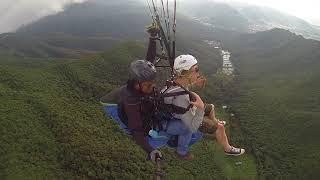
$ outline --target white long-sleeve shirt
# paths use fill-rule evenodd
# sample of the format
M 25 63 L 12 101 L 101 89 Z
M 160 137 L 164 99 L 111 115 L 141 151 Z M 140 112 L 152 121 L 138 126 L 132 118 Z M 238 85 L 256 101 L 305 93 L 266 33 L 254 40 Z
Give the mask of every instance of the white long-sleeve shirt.
M 197 108 L 194 106 L 195 107 L 188 109 L 190 110 L 183 114 L 177 114 L 173 113 L 173 116 L 176 118 L 181 120 L 192 132 L 196 132 L 200 126 L 203 120 L 204 114 L 204 110 Z M 188 94 L 184 95 L 182 95 L 171 97 L 165 97 L 164 99 L 164 103 L 167 104 L 172 104 L 181 107 L 186 108 L 191 104 L 190 99 Z M 183 91 L 185 90 L 178 86 L 172 86 L 165 92 L 167 93 L 171 93 Z

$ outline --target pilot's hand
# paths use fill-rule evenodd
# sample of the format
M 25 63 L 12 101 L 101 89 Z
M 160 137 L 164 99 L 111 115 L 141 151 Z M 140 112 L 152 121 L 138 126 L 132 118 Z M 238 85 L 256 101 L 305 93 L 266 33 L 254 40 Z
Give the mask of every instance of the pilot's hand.
M 153 150 L 151 153 L 150 151 L 149 157 L 151 161 L 155 163 L 158 158 L 162 159 L 162 157 L 163 157 L 161 152 L 158 150 L 157 149 Z

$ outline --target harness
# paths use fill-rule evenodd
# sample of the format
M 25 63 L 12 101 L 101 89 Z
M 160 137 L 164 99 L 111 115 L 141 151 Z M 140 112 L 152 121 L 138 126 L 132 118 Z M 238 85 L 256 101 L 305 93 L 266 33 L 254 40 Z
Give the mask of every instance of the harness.
M 191 103 L 187 108 L 182 107 L 172 104 L 166 104 L 164 101 L 165 98 L 170 97 L 175 97 L 183 95 L 188 95 L 190 94 L 186 91 L 178 91 L 180 92 L 166 93 L 159 98 L 161 98 L 160 107 L 163 112 L 166 112 L 172 114 L 184 114 L 190 110 L 193 106 Z
M 153 105 L 153 111 L 147 114 L 147 119 L 148 125 L 145 127 L 152 127 L 150 128 L 157 131 L 164 130 L 168 121 L 175 120 L 179 120 L 172 115 L 174 114 L 184 114 L 190 110 L 193 106 L 192 104 L 191 104 L 185 108 L 186 107 L 181 107 L 173 104 L 169 104 L 165 103 L 165 98 L 171 97 L 175 97 L 184 95 L 188 95 L 191 101 L 195 100 L 193 95 L 190 91 L 179 84 L 178 84 L 173 81 L 167 81 L 167 88 L 162 91 L 158 91 L 154 89 L 153 95 L 142 98 L 142 100 L 141 104 L 144 104 L 143 100 L 144 101 L 151 101 Z M 183 90 L 175 92 L 170 92 L 170 88 L 173 86 L 177 86 L 183 89 Z

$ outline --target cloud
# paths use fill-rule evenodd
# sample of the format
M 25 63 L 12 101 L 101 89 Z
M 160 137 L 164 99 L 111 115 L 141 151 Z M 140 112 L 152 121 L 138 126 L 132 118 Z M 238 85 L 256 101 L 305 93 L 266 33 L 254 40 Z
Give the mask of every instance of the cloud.
M 13 31 L 20 27 L 20 26 L 28 24 L 44 16 L 56 13 L 63 10 L 64 6 L 68 4 L 77 3 L 81 3 L 87 0 L 13 0 L 15 1 L 9 0 L 0 0 L 0 33 L 9 32 Z

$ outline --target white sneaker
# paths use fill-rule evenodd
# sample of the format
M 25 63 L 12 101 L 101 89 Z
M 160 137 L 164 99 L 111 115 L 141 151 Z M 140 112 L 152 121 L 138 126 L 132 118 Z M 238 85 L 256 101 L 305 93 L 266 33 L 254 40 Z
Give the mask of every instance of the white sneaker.
M 225 150 L 225 154 L 228 155 L 233 156 L 237 156 L 241 155 L 245 153 L 245 149 L 239 148 L 238 148 L 231 146 L 231 148 L 227 153 Z
M 219 121 L 221 120 L 217 121 L 224 126 L 226 125 L 226 121 Z

